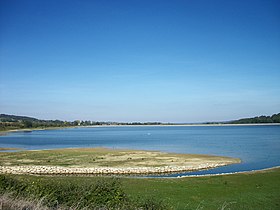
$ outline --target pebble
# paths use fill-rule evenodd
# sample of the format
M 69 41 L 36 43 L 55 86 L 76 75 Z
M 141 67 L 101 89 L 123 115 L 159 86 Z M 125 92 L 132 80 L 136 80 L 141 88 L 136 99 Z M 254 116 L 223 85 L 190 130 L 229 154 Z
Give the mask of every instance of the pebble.
M 192 171 L 197 170 L 208 169 L 226 165 L 225 163 L 205 163 L 195 167 L 193 166 L 174 166 L 152 167 L 113 167 L 101 167 L 87 168 L 71 167 L 49 166 L 0 166 L 0 174 L 42 174 L 51 175 L 58 174 L 56 175 L 73 174 L 147 174 L 170 173 L 175 172 Z

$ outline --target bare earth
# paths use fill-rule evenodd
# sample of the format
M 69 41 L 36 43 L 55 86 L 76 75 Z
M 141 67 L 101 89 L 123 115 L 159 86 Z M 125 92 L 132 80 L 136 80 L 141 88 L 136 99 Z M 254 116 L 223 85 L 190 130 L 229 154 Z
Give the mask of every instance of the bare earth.
M 0 152 L 0 173 L 23 174 L 140 174 L 163 173 L 167 173 L 199 170 L 212 168 L 231 164 L 240 163 L 240 159 L 227 157 L 192 154 L 178 154 L 155 151 L 125 150 L 120 150 L 101 148 L 77 148 L 73 149 L 66 149 L 48 150 L 30 151 L 8 152 Z

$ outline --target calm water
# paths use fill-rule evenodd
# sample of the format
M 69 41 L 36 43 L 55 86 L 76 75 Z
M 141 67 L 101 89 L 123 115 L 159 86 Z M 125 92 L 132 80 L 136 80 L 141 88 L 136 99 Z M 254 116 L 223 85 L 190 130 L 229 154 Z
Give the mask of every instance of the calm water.
M 0 147 L 14 147 L 28 149 L 46 149 L 76 147 L 98 147 L 121 148 L 133 149 L 156 150 L 169 152 L 184 153 L 207 154 L 237 157 L 241 159 L 242 163 L 205 171 L 167 175 L 165 176 L 192 175 L 225 173 L 254 170 L 262 169 L 276 166 L 280 166 L 280 126 L 192 126 L 148 127 L 106 127 L 84 128 L 78 128 L 58 130 L 51 130 L 27 132 L 18 132 L 10 133 L 5 136 L 0 136 Z

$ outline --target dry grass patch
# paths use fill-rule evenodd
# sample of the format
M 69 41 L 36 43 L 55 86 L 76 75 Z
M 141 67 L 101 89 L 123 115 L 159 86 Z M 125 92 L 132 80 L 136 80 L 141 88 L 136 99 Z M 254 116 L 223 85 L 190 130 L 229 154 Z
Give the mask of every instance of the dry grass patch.
M 11 150 L 22 150 L 19 148 L 6 148 L 0 147 L 0 151 L 5 151 L 8 150 L 6 151 Z
M 103 148 L 73 148 L 69 149 L 46 150 L 34 151 L 4 152 L 0 152 L 0 165 L 5 166 L 37 165 L 48 166 L 57 166 L 80 167 L 104 167 L 102 166 L 111 167 L 153 167 L 176 166 L 184 166 L 188 165 L 197 166 L 208 163 L 211 164 L 228 164 L 239 163 L 241 159 L 227 157 L 192 154 L 182 154 L 168 153 L 156 151 L 125 150 L 110 149 Z

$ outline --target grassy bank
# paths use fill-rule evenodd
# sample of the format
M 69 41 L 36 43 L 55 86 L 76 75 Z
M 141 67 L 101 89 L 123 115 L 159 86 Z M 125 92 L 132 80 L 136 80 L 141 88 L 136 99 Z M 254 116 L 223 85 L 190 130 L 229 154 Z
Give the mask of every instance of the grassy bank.
M 0 206 L 4 209 L 27 209 L 31 210 L 40 209 L 97 209 L 101 210 L 112 209 L 126 210 L 129 209 L 171 209 L 168 205 L 159 200 L 153 200 L 145 198 L 135 198 L 128 196 L 125 192 L 120 179 L 114 178 L 109 178 L 95 177 L 82 179 L 82 177 L 39 177 L 23 175 L 0 175 Z
M 168 203 L 176 209 L 223 209 L 223 207 L 228 207 L 224 209 L 280 209 L 280 168 L 271 170 L 253 173 L 206 177 L 197 177 L 178 179 L 148 179 L 141 182 L 141 181 L 134 179 L 128 179 L 123 181 L 124 186 L 127 193 L 134 196 L 155 196 L 159 198 L 163 198 L 168 201 Z
M 207 177 L 199 177 L 175 179 L 158 179 L 124 178 L 119 179 L 94 177 L 58 177 L 18 175 L 1 175 L 0 188 L 2 194 L 13 191 L 15 196 L 22 198 L 32 198 L 38 200 L 43 197 L 49 201 L 44 204 L 54 207 L 59 205 L 69 207 L 79 203 L 81 207 L 99 205 L 106 205 L 114 209 L 117 206 L 123 206 L 124 209 L 229 209 L 279 209 L 280 205 L 280 168 L 276 169 L 252 173 Z

